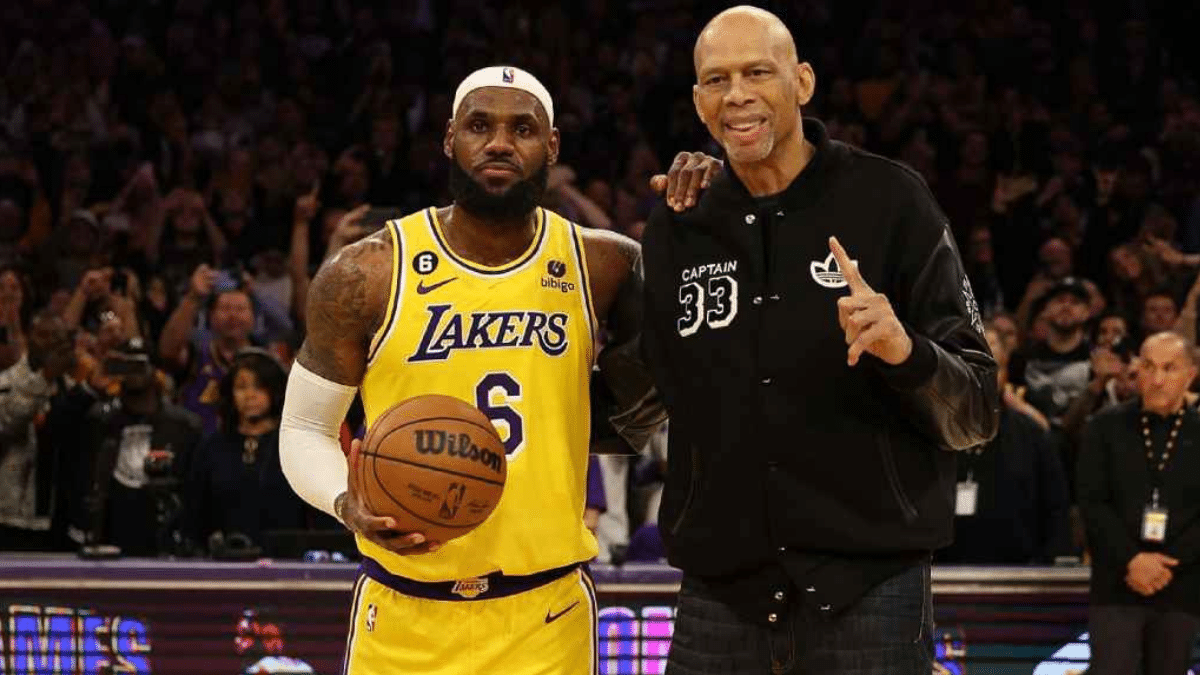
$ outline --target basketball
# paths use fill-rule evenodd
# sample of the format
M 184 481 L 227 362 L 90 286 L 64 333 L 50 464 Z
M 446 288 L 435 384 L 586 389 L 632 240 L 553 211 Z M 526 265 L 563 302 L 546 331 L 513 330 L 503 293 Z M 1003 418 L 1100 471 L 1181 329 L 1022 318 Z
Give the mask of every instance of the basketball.
M 422 395 L 403 401 L 384 412 L 368 430 L 358 457 L 353 458 L 353 479 L 367 509 L 375 515 L 393 517 L 404 532 L 421 532 L 429 541 L 444 542 L 466 534 L 484 522 L 496 507 L 502 495 L 507 475 L 506 453 L 503 443 L 489 419 L 475 407 L 456 398 L 440 395 Z

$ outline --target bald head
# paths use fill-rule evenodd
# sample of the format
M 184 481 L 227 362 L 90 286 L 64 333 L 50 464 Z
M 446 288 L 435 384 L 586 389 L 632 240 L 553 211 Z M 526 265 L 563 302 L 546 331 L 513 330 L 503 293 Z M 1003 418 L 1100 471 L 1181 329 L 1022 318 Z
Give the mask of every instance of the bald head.
M 785 64 L 794 65 L 798 63 L 797 51 L 793 37 L 788 29 L 778 17 L 770 12 L 756 7 L 742 5 L 728 9 L 715 16 L 702 31 L 696 42 L 694 50 L 694 65 L 699 76 L 702 57 L 715 43 L 733 40 L 752 43 L 769 45 L 770 50 Z
M 1191 366 L 1197 365 L 1195 353 L 1189 340 L 1180 333 L 1173 331 L 1163 331 L 1152 334 L 1144 340 L 1140 352 L 1143 357 L 1156 356 L 1165 360 L 1176 356 Z
M 1187 392 L 1197 373 L 1195 358 L 1191 342 L 1179 333 L 1167 331 L 1148 336 L 1142 344 L 1138 368 L 1138 387 L 1144 410 L 1160 415 L 1171 414 L 1184 404 Z
M 694 56 L 697 83 L 693 88 L 693 99 L 698 115 L 713 137 L 724 149 L 730 166 L 739 176 L 752 194 L 773 194 L 785 188 L 804 166 L 806 151 L 800 109 L 810 101 L 815 90 L 815 75 L 809 63 L 798 63 L 795 45 L 790 33 L 778 17 L 762 9 L 740 6 L 720 13 L 709 22 L 697 40 Z

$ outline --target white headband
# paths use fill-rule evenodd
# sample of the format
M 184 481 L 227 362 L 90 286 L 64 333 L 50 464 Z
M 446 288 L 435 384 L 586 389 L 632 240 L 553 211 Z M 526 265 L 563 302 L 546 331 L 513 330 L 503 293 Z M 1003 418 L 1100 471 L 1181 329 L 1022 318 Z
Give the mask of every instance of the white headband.
M 531 74 L 518 68 L 507 66 L 493 66 L 480 69 L 467 76 L 457 88 L 453 102 L 452 115 L 456 115 L 464 98 L 474 90 L 485 87 L 500 87 L 522 90 L 534 96 L 542 105 L 547 115 L 550 126 L 554 125 L 554 112 L 551 97 L 547 89 Z

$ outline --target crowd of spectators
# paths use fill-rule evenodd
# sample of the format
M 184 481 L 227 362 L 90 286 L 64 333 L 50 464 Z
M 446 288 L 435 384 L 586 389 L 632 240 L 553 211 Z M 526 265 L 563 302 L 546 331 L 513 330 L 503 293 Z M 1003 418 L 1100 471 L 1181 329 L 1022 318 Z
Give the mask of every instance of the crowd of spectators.
M 268 530 L 330 527 L 281 483 L 276 430 L 286 372 L 303 336 L 306 288 L 320 261 L 379 226 L 381 216 L 448 202 L 442 141 L 454 85 L 478 66 L 510 62 L 540 76 L 555 96 L 562 162 L 551 170 L 545 205 L 585 225 L 637 236 L 657 198 L 647 183 L 682 149 L 718 153 L 692 109 L 692 43 L 700 26 L 728 3 L 679 0 L 490 1 L 222 0 L 15 0 L 0 7 L 0 366 L 0 549 L 68 550 L 87 542 L 113 542 L 132 553 L 206 553 L 214 534 L 240 533 L 257 545 Z M 981 509 L 945 560 L 1026 563 L 1084 554 L 1086 543 L 1072 522 L 1071 473 L 1081 427 L 1089 413 L 1129 397 L 1140 337 L 1174 327 L 1195 340 L 1200 281 L 1200 96 L 1181 3 L 1058 3 L 794 1 L 762 3 L 787 21 L 818 76 L 818 95 L 806 113 L 825 121 L 832 137 L 902 161 L 923 175 L 948 217 L 1000 362 L 1010 433 L 997 440 L 1022 448 L 979 470 Z M 652 521 L 662 451 L 594 463 L 609 508 L 594 504 L 604 560 L 659 557 Z M 990 537 L 1000 522 L 1013 536 Z

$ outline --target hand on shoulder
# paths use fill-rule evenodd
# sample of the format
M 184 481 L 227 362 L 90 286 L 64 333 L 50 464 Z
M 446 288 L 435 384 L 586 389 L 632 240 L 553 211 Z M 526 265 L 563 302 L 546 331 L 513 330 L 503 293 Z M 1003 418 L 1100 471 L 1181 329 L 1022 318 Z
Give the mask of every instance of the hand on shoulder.
M 724 164 L 721 160 L 699 152 L 679 152 L 666 174 L 657 174 L 650 179 L 650 187 L 655 193 L 663 196 L 669 208 L 677 212 L 681 212 L 691 208 L 698 202 L 700 192 L 710 187 L 712 180 Z

